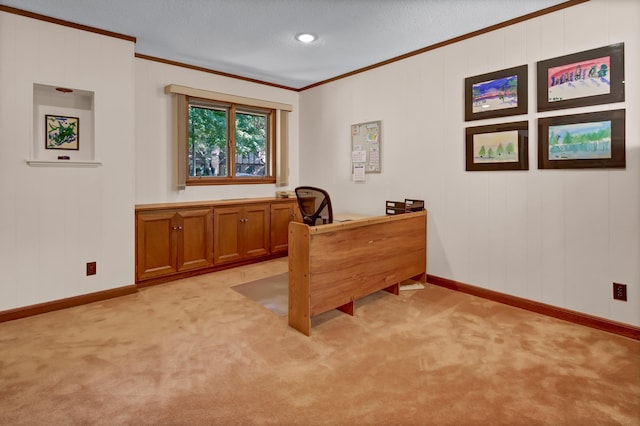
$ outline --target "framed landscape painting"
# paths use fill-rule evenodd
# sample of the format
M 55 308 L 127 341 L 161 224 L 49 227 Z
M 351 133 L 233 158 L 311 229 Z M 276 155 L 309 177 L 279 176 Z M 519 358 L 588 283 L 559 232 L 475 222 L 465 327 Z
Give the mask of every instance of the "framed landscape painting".
M 616 44 L 538 62 L 537 67 L 537 95 L 538 111 L 545 111 L 625 101 L 624 78 L 624 43 Z
M 545 118 L 538 119 L 538 169 L 603 168 L 624 168 L 626 164 L 625 157 L 625 109 Z
M 528 76 L 527 65 L 516 67 L 471 77 L 465 78 L 465 121 L 524 114 L 528 113 L 527 80 Z
M 528 170 L 528 121 L 517 122 L 466 128 L 466 171 L 524 170 Z

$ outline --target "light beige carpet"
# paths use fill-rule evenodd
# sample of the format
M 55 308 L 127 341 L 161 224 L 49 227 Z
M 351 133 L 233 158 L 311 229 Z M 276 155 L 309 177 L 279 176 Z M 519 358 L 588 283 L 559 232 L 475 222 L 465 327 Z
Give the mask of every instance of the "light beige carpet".
M 313 318 L 310 338 L 287 326 L 287 321 L 230 288 L 236 285 L 288 272 L 287 258 L 236 268 L 147 288 L 133 295 L 0 324 L 0 425 L 495 425 L 540 425 L 565 426 L 640 425 L 640 342 L 427 284 L 424 290 L 402 292 L 397 296 L 381 291 L 357 303 L 354 317 L 334 310 Z

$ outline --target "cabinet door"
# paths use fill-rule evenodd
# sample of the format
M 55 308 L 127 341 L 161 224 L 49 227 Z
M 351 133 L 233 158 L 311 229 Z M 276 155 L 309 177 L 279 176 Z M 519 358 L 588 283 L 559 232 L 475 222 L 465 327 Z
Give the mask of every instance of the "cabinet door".
M 295 212 L 297 208 L 297 204 L 291 203 L 275 203 L 271 205 L 271 253 L 287 252 L 288 248 L 288 226 L 290 222 L 295 220 Z
M 171 211 L 164 212 L 146 212 L 137 214 L 136 229 L 136 271 L 138 280 L 157 277 L 171 274 L 177 272 L 176 256 L 177 254 L 177 236 L 175 230 L 177 227 L 175 212 Z
M 178 235 L 178 248 L 177 267 L 178 271 L 197 269 L 213 265 L 213 216 L 211 207 L 202 209 L 186 210 L 177 212 Z
M 213 212 L 214 222 L 214 263 L 219 264 L 239 260 L 243 257 L 242 253 L 241 240 L 242 211 L 241 207 L 223 207 L 219 208 L 215 207 Z
M 248 205 L 243 208 L 243 220 L 242 225 L 243 251 L 244 257 L 253 257 L 269 255 L 270 225 L 270 204 L 256 204 L 254 205 Z

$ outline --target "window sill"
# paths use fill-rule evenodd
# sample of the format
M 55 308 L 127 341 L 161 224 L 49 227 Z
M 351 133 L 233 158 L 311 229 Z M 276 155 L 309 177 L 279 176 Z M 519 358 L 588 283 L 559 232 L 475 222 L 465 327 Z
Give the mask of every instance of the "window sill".
M 186 186 L 216 185 L 227 185 L 250 184 L 275 184 L 276 181 L 274 177 L 256 178 L 245 177 L 237 178 L 211 178 L 204 177 L 200 178 L 189 178 L 186 182 Z

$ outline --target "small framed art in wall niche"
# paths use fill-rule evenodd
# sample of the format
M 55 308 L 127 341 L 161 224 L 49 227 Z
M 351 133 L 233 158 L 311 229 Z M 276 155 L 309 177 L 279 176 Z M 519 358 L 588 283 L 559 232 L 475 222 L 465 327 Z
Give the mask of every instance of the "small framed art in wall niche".
M 522 122 L 507 123 L 466 128 L 466 171 L 472 171 L 525 170 L 529 170 L 528 161 L 528 121 L 520 121 Z
M 538 62 L 537 67 L 537 97 L 538 111 L 546 111 L 625 101 L 624 78 L 624 42 Z
M 57 115 L 47 115 L 45 117 L 45 148 L 48 149 L 73 150 L 79 150 L 79 118 Z
M 471 77 L 465 78 L 465 121 L 525 114 L 528 112 L 527 82 L 528 78 L 527 65 L 520 66 Z
M 625 153 L 625 109 L 543 118 L 538 120 L 538 168 L 543 169 L 622 168 L 626 166 Z

